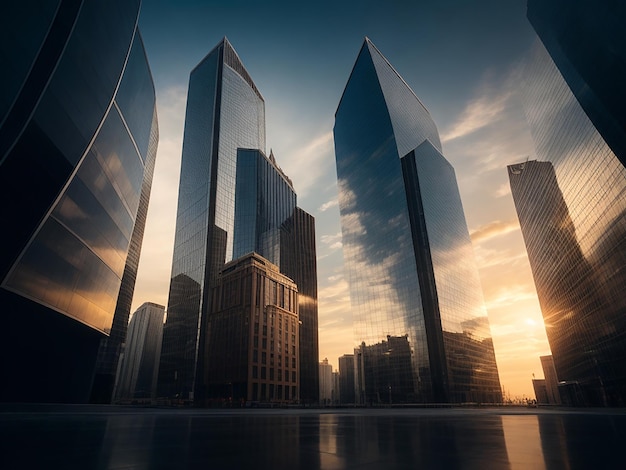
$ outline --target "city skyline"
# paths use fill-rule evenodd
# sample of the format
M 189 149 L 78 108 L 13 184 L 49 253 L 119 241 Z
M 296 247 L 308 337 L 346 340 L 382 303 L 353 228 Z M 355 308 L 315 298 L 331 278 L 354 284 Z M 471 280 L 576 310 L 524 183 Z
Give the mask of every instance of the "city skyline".
M 157 89 L 161 134 L 161 145 L 133 308 L 145 301 L 167 303 L 175 207 L 170 202 L 177 199 L 186 88 L 189 71 L 223 35 L 230 38 L 267 101 L 267 150 L 273 149 L 299 195 L 299 205 L 316 217 L 318 246 L 319 326 L 319 360 L 327 356 L 336 369 L 338 357 L 352 353 L 354 336 L 343 269 L 331 129 L 334 112 L 354 60 L 354 51 L 368 35 L 386 54 L 428 107 L 440 129 L 444 152 L 457 171 L 462 200 L 476 252 L 502 386 L 513 395 L 532 396 L 532 374 L 542 374 L 539 356 L 550 353 L 529 267 L 507 182 L 506 166 L 535 155 L 517 94 L 517 68 L 535 36 L 525 16 L 525 0 L 502 6 L 497 2 L 425 2 L 421 5 L 387 7 L 368 4 L 367 12 L 354 19 L 354 5 L 335 6 L 331 17 L 323 16 L 325 4 L 303 11 L 286 7 L 277 12 L 276 4 L 260 7 L 177 4 L 143 1 L 140 22 Z M 428 68 L 419 65 L 428 54 L 436 55 Z M 314 35 L 322 27 L 330 28 L 327 35 Z M 476 20 L 466 22 L 463 12 Z M 412 25 L 407 19 L 412 17 L 420 24 Z

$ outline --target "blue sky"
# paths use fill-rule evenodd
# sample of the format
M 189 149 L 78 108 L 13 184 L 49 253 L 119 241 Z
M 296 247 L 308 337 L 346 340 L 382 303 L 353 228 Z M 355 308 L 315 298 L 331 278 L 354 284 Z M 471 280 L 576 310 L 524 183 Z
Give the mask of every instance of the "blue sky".
M 293 180 L 300 206 L 316 217 L 317 235 L 320 338 L 320 359 L 327 357 L 336 368 L 339 355 L 352 352 L 353 344 L 349 299 L 343 269 L 332 130 L 335 111 L 365 35 L 373 41 L 428 108 L 441 134 L 444 154 L 455 168 L 482 281 L 502 384 L 514 396 L 532 396 L 532 374 L 543 376 L 538 356 L 550 352 L 508 184 L 506 166 L 535 156 L 518 95 L 519 67 L 536 36 L 525 16 L 525 0 L 321 1 L 304 5 L 288 1 L 232 1 L 228 2 L 143 0 L 139 23 L 157 91 L 160 138 L 153 188 L 133 307 L 150 300 L 167 306 L 187 84 L 191 69 L 225 36 L 229 38 L 266 102 L 267 152 L 272 148 L 279 165 Z

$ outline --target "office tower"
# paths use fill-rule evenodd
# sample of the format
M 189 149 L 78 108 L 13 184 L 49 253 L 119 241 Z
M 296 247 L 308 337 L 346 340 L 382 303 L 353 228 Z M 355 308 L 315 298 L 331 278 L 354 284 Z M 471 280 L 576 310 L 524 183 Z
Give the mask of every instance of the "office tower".
M 371 41 L 366 38 L 354 66 L 335 115 L 334 133 L 345 268 L 348 277 L 357 344 L 364 355 L 391 340 L 406 343 L 410 351 L 410 361 L 398 361 L 398 370 L 388 371 L 378 384 L 361 383 L 360 399 L 367 401 L 388 401 L 388 396 L 361 396 L 365 392 L 379 386 L 388 387 L 388 377 L 401 376 L 401 383 L 413 392 L 402 397 L 403 401 L 467 402 L 471 401 L 496 402 L 502 398 L 487 316 L 475 261 L 453 168 L 443 156 L 436 126 L 423 104 Z
M 624 405 L 626 397 L 626 344 L 623 333 L 626 329 L 626 301 L 621 294 L 626 278 L 626 170 L 602 138 L 568 87 L 544 47 L 537 40 L 526 64 L 523 80 L 523 102 L 539 161 L 531 161 L 509 166 L 508 171 L 511 188 L 539 298 L 558 379 L 561 397 L 566 404 Z
M 299 332 L 297 286 L 292 280 L 280 273 L 279 268 L 255 252 L 225 264 L 213 288 L 211 315 L 206 376 L 208 387 L 208 398 L 210 402 L 239 404 L 247 402 L 297 402 L 299 398 Z
M 318 335 L 318 306 L 316 249 L 315 234 L 315 217 L 297 206 L 292 217 L 294 237 L 290 239 L 294 245 L 293 257 L 283 261 L 284 273 L 295 280 L 299 291 L 300 347 L 300 400 L 305 403 L 318 403 L 319 378 L 317 365 L 319 358 Z
M 327 405 L 332 404 L 333 388 L 333 374 L 332 365 L 328 363 L 328 359 L 326 357 L 323 361 L 319 362 L 319 400 L 320 404 Z
M 138 400 L 149 403 L 155 398 L 156 384 L 162 340 L 163 325 L 165 306 L 147 302 L 141 305 L 133 314 L 129 324 L 125 342 L 120 360 L 120 366 L 114 393 L 114 401 L 127 401 Z
M 623 30 L 626 19 L 626 3 L 610 0 L 528 0 L 527 9 L 527 16 L 565 81 L 585 112 L 604 140 L 621 162 L 626 166 L 626 91 L 623 85 L 626 80 L 626 35 Z
M 561 404 L 560 394 L 558 388 L 558 380 L 554 364 L 553 357 L 549 354 L 544 356 L 540 356 L 546 386 L 547 402 L 551 404 Z
M 333 371 L 332 374 L 332 383 L 331 404 L 335 405 L 339 403 L 340 389 L 339 371 Z
M 539 404 L 549 404 L 549 400 L 547 392 L 546 381 L 545 379 L 532 379 L 533 388 L 535 395 L 536 402 Z
M 356 403 L 355 396 L 355 375 L 354 354 L 346 354 L 338 358 L 339 374 L 339 381 L 340 383 L 339 388 L 340 392 L 339 399 L 341 404 L 352 404 Z
M 281 272 L 296 282 L 298 288 L 300 332 L 300 400 L 306 403 L 316 403 L 318 399 L 318 328 L 317 273 L 314 217 L 297 206 L 297 198 L 291 181 L 279 167 L 272 152 L 268 158 L 258 149 L 238 149 L 236 169 L 234 248 L 233 259 L 255 251 L 278 266 Z
M 265 121 L 264 100 L 228 40 L 224 38 L 200 63 L 191 73 L 189 84 L 172 273 L 158 387 L 160 396 L 194 401 L 200 405 L 208 398 L 210 334 L 212 287 L 225 264 L 251 252 L 256 252 L 278 266 L 281 273 L 292 279 L 298 286 L 302 326 L 300 337 L 303 369 L 301 398 L 309 399 L 310 382 L 317 384 L 317 368 L 314 377 L 310 380 L 310 354 L 317 362 L 317 291 L 315 255 L 314 219 L 296 206 L 296 196 L 289 178 L 280 170 L 273 155 L 265 156 Z M 313 401 L 318 397 L 315 389 Z
M 134 285 L 134 276 L 142 238 L 158 138 L 154 89 L 137 24 L 139 1 L 118 1 L 104 3 L 87 0 L 80 2 L 18 2 L 2 7 L 5 39 L 0 43 L 0 55 L 5 66 L 0 102 L 0 194 L 2 198 L 3 248 L 0 258 L 0 302 L 4 320 L 0 339 L 3 383 L 0 399 L 6 401 L 86 402 L 89 398 L 100 342 L 107 338 L 122 343 Z M 115 372 L 117 357 L 110 357 L 111 371 Z

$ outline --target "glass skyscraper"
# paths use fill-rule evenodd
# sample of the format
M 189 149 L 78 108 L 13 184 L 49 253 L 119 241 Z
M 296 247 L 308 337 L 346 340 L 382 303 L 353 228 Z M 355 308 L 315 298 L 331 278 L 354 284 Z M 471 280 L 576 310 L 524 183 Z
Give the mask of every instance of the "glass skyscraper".
M 162 342 L 163 322 L 166 307 L 146 301 L 133 314 L 128 326 L 126 338 L 120 360 L 119 372 L 117 376 L 113 394 L 113 402 L 130 402 L 134 400 L 150 404 L 155 397 L 160 354 Z
M 273 155 L 265 157 L 265 117 L 264 100 L 228 40 L 224 38 L 200 63 L 191 73 L 188 94 L 172 274 L 159 377 L 159 396 L 203 402 L 208 390 L 209 331 L 211 311 L 211 288 L 224 264 L 254 251 L 279 266 L 281 272 L 295 281 L 305 295 L 300 297 L 303 303 L 311 295 L 314 308 L 300 308 L 301 315 L 312 321 L 304 322 L 301 331 L 301 351 L 315 354 L 313 361 L 317 362 L 317 303 L 314 232 L 303 234 L 303 230 L 315 229 L 313 224 L 303 225 L 291 182 L 277 166 Z M 302 269 L 293 267 L 304 256 L 311 256 L 311 250 L 298 237 L 313 241 L 313 270 L 302 273 Z M 301 362 L 308 363 L 308 359 L 303 357 Z
M 0 353 L 5 384 L 0 393 L 2 400 L 31 401 L 85 402 L 89 397 L 99 349 L 103 358 L 97 369 L 111 379 L 107 387 L 109 401 L 121 342 L 125 337 L 148 204 L 158 138 L 154 87 L 137 24 L 140 1 L 29 1 L 2 6 L 2 32 L 6 35 L 0 46 L 0 59 L 7 65 L 0 94 L 0 192 L 3 201 L 1 217 L 6 228 L 0 260 L 0 301 L 3 317 Z
M 509 179 L 536 286 L 557 375 L 560 382 L 564 401 L 571 404 L 614 405 L 623 406 L 626 402 L 626 302 L 621 293 L 626 280 L 626 170 L 595 127 L 564 80 L 545 48 L 537 41 L 526 65 L 523 83 L 523 102 L 535 145 L 537 157 L 544 161 L 530 161 L 508 166 Z
M 605 141 L 622 163 L 626 166 L 626 90 L 623 85 L 626 80 L 626 35 L 623 28 L 626 23 L 626 3 L 612 0 L 528 0 L 527 9 L 527 16 L 565 81 L 585 112 Z
M 501 392 L 492 341 L 480 283 L 454 171 L 443 155 L 437 129 L 429 113 L 415 94 L 370 40 L 365 39 L 335 114 L 334 134 L 345 267 L 349 282 L 356 338 L 355 364 L 358 399 L 361 403 L 382 402 L 500 402 Z

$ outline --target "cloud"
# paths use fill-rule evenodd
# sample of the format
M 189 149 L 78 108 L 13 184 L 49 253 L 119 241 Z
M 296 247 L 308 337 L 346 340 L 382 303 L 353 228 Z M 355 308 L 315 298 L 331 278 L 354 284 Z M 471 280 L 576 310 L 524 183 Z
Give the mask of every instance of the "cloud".
M 470 235 L 473 243 L 477 243 L 489 239 L 520 229 L 518 222 L 514 220 L 503 222 L 497 220 L 491 222 L 476 229 L 471 232 Z
M 336 198 L 329 201 L 328 201 L 321 206 L 320 206 L 318 210 L 321 212 L 324 212 L 330 208 L 338 206 L 338 199 Z
M 499 198 L 507 196 L 511 194 L 510 184 L 508 182 L 504 182 L 506 183 L 501 184 L 495 192 L 495 197 Z
M 342 236 L 341 232 L 339 232 L 333 235 L 322 235 L 320 238 L 321 242 L 329 246 L 329 248 L 334 249 L 338 249 L 342 247 Z
M 292 153 L 288 150 L 289 154 L 283 158 L 279 155 L 276 157 L 279 162 L 282 162 L 281 167 L 294 183 L 299 198 L 304 197 L 315 187 L 317 187 L 319 181 L 329 173 L 334 167 L 333 134 L 331 130 L 315 137 L 305 145 L 300 147 Z
M 506 111 L 509 100 L 513 93 L 506 90 L 495 96 L 488 93 L 469 102 L 457 120 L 448 131 L 444 132 L 441 138 L 442 142 L 447 142 L 459 138 L 464 137 L 474 132 L 499 120 L 500 116 Z

